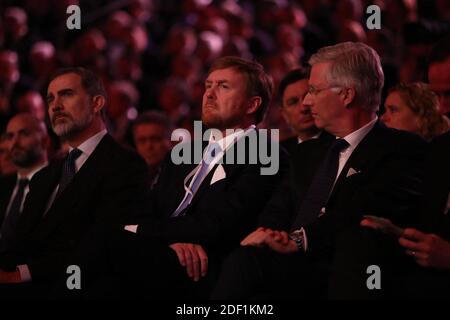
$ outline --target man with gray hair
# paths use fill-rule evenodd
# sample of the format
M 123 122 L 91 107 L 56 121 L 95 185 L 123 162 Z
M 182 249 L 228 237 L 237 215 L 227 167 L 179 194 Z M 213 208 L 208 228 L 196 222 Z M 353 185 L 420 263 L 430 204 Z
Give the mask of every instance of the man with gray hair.
M 6 142 L 11 159 L 18 169 L 17 174 L 4 177 L 0 182 L 0 236 L 2 239 L 2 243 L 8 242 L 14 233 L 17 221 L 22 210 L 25 199 L 29 191 L 28 185 L 34 174 L 47 165 L 47 148 L 49 140 L 45 124 L 30 114 L 25 113 L 21 113 L 12 118 L 8 123 L 5 135 Z
M 350 256 L 348 243 L 337 247 L 336 242 L 350 232 L 357 233 L 356 241 L 352 238 L 353 243 L 362 245 L 373 238 L 366 238 L 369 230 L 361 230 L 359 223 L 364 214 L 385 215 L 396 223 L 401 224 L 409 220 L 407 215 L 417 202 L 422 178 L 421 166 L 424 156 L 425 142 L 416 136 L 388 128 L 378 120 L 376 114 L 380 101 L 384 78 L 378 54 L 365 44 L 346 42 L 320 49 L 310 60 L 311 68 L 308 91 L 303 103 L 310 108 L 316 125 L 330 134 L 329 138 L 312 140 L 301 144 L 298 149 L 304 157 L 291 164 L 291 172 L 279 190 L 269 202 L 260 218 L 259 227 L 241 242 L 241 247 L 232 253 L 225 262 L 217 285 L 213 293 L 214 298 L 222 299 L 258 297 L 309 298 L 326 296 L 330 272 L 335 254 Z M 337 264 L 333 274 L 338 277 L 347 270 L 347 264 Z M 366 275 L 367 265 L 356 272 Z M 360 283 L 367 290 L 365 280 Z M 356 267 L 363 266 L 355 262 Z

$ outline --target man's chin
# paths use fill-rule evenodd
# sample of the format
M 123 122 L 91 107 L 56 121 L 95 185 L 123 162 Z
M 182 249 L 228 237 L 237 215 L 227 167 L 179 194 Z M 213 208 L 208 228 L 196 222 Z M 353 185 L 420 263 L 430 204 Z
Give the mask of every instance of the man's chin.
M 71 126 L 66 123 L 62 124 L 61 122 L 61 124 L 57 124 L 53 126 L 53 130 L 58 137 L 63 138 L 70 136 L 75 131 L 73 126 Z

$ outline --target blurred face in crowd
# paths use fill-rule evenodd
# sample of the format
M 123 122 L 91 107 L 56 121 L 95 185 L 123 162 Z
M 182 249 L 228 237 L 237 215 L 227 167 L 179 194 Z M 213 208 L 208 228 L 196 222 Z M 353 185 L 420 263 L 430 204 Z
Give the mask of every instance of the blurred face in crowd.
M 430 65 L 428 72 L 428 77 L 431 90 L 437 94 L 439 99 L 440 109 L 441 114 L 450 114 L 450 58 L 448 58 L 442 62 L 436 62 Z
M 29 114 L 19 114 L 11 119 L 7 126 L 6 134 L 5 135 L 10 156 L 13 163 L 20 168 L 29 168 L 43 160 L 48 140 L 45 130 L 41 125 L 44 125 Z
M 214 71 L 209 74 L 205 82 L 205 91 L 203 96 L 202 113 L 202 119 L 206 126 L 222 130 L 235 128 L 239 128 L 243 118 L 247 116 L 251 102 L 246 91 L 246 80 L 244 76 L 233 68 L 228 68 L 224 69 L 219 69 Z
M 30 113 L 40 120 L 45 121 L 46 112 L 45 107 L 45 103 L 42 97 L 38 92 L 31 91 L 18 98 L 17 103 L 17 108 L 19 112 L 25 112 Z
M 333 134 L 339 131 L 339 120 L 346 116 L 346 106 L 340 96 L 340 87 L 329 83 L 326 76 L 330 69 L 331 64 L 329 62 L 319 63 L 312 66 L 309 82 L 309 91 L 302 103 L 311 109 L 311 113 L 314 119 L 315 124 L 318 128 L 323 129 Z
M 170 140 L 163 126 L 161 126 L 155 123 L 142 123 L 144 124 L 139 124 L 134 127 L 134 139 L 137 152 L 145 159 L 147 165 L 151 166 L 155 166 L 159 165 L 166 155 L 170 148 Z
M 381 118 L 385 123 L 388 127 L 397 129 L 417 133 L 419 132 L 419 117 L 413 113 L 411 109 L 407 105 L 399 92 L 393 91 L 387 97 L 385 103 L 385 112 Z
M 68 73 L 55 78 L 49 85 L 47 95 L 48 108 L 51 124 L 55 133 L 60 137 L 69 137 L 83 131 L 89 127 L 93 120 L 94 112 L 91 98 L 82 85 L 80 75 L 73 73 Z
M 17 170 L 17 169 L 11 160 L 10 154 L 8 148 L 8 141 L 6 141 L 6 139 L 2 137 L 1 139 L 0 137 L 0 174 L 5 175 L 14 174 Z
M 304 79 L 290 84 L 286 87 L 283 93 L 281 113 L 286 122 L 294 129 L 297 134 L 304 132 L 314 131 L 316 129 L 310 108 L 302 103 L 307 93 L 308 89 L 308 80 Z

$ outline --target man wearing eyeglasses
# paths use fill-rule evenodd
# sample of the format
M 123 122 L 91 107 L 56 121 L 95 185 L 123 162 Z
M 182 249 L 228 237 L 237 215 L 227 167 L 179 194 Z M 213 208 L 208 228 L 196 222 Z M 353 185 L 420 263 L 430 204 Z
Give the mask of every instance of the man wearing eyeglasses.
M 269 297 L 296 299 L 326 297 L 333 259 L 337 249 L 343 250 L 345 255 L 351 257 L 350 246 L 336 247 L 336 240 L 351 231 L 360 232 L 359 222 L 365 214 L 384 215 L 399 224 L 409 220 L 407 213 L 418 201 L 419 186 L 422 179 L 421 166 L 424 156 L 425 142 L 409 133 L 388 129 L 375 115 L 379 107 L 384 78 L 378 54 L 365 44 L 347 42 L 320 49 L 308 62 L 312 65 L 308 92 L 303 101 L 304 105 L 310 108 L 316 126 L 330 134 L 329 138 L 311 140 L 301 144 L 298 151 L 304 156 L 292 165 L 290 172 L 279 190 L 269 202 L 259 219 L 259 227 L 241 242 L 241 247 L 233 252 L 226 260 L 212 298 L 225 299 Z M 359 269 L 354 272 L 366 275 L 366 269 L 369 265 L 360 264 L 361 260 L 351 266 Z M 351 240 L 357 244 L 365 242 L 366 229 L 362 235 Z M 354 271 L 345 264 L 336 266 L 338 272 Z M 367 290 L 365 279 L 359 284 Z

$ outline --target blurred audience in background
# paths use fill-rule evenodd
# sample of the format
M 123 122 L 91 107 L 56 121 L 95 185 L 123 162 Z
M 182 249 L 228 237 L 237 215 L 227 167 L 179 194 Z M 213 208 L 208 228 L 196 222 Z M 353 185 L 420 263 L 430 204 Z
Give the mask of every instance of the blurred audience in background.
M 400 84 L 391 90 L 385 101 L 385 112 L 382 117 L 382 119 L 388 127 L 409 131 L 417 134 L 429 141 L 442 134 L 448 131 L 449 126 L 448 119 L 439 113 L 439 103 L 436 94 L 429 90 L 427 85 L 423 83 L 413 83 L 411 84 Z
M 160 171 L 160 165 L 170 150 L 172 145 L 171 138 L 171 134 L 174 127 L 168 117 L 163 113 L 155 111 L 147 111 L 139 116 L 132 124 L 133 141 L 137 151 L 146 162 L 149 170 L 150 183 L 149 184 L 151 188 L 157 181 Z

